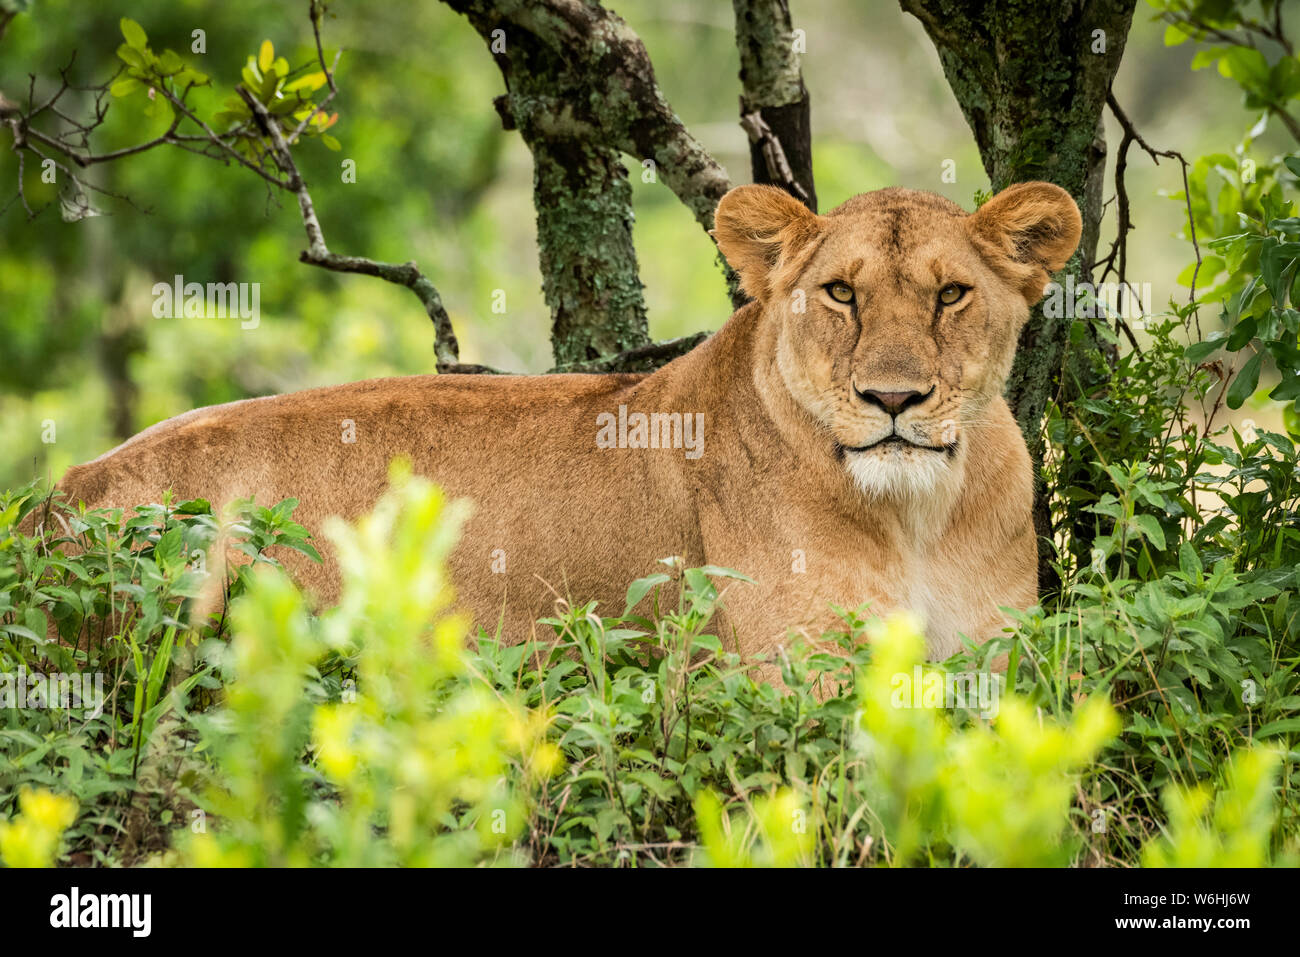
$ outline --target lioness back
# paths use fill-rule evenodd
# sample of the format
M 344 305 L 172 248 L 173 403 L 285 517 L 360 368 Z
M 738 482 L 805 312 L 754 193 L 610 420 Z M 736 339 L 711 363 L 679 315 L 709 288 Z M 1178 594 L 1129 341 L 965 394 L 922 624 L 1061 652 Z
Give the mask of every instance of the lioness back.
M 170 488 L 177 500 L 203 497 L 217 504 L 248 496 L 267 506 L 287 497 L 301 500 L 293 517 L 317 534 L 326 516 L 353 518 L 370 510 L 386 487 L 389 463 L 395 456 L 409 458 L 415 471 L 439 482 L 453 498 L 470 498 L 475 508 L 452 562 L 453 580 L 478 621 L 492 629 L 505 609 L 507 632 L 518 636 L 537 615 L 550 613 L 555 598 L 602 599 L 603 611 L 623 596 L 603 587 L 608 580 L 629 583 L 654 565 L 640 556 L 699 554 L 686 502 L 663 490 L 664 472 L 634 450 L 602 449 L 595 442 L 597 416 L 627 402 L 644 376 L 426 376 L 371 380 L 202 408 L 159 423 L 91 462 L 69 469 L 59 488 L 91 506 L 122 507 L 156 501 Z M 281 556 L 295 577 L 327 604 L 338 597 L 338 571 L 328 552 L 323 566 L 290 552 Z

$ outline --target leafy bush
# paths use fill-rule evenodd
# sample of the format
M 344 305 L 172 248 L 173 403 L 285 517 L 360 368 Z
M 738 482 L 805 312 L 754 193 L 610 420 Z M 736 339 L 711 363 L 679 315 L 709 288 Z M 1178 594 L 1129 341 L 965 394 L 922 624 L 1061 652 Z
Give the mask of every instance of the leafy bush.
M 233 608 L 233 642 L 211 648 L 229 677 L 223 707 L 195 719 L 215 763 L 199 801 L 221 824 L 188 840 L 183 860 L 200 864 L 288 865 L 329 864 L 350 866 L 463 864 L 491 858 L 524 828 L 526 808 L 507 778 L 523 783 L 553 768 L 555 756 L 523 713 L 480 683 L 470 682 L 462 649 L 465 621 L 452 612 L 444 560 L 458 536 L 463 509 L 446 505 L 439 490 L 398 470 L 395 486 L 355 528 L 336 522 L 329 532 L 337 548 L 345 580 L 339 605 L 317 619 L 309 615 L 303 596 L 278 569 L 260 574 Z M 345 682 L 324 679 L 317 662 L 347 660 Z
M 158 830 L 191 808 L 196 734 L 178 721 L 177 707 L 189 695 L 201 709 L 214 701 L 222 685 L 219 671 L 199 666 L 194 653 L 200 642 L 230 636 L 223 599 L 242 596 L 258 566 L 278 564 L 270 549 L 294 549 L 316 557 L 303 528 L 288 518 L 296 503 L 290 499 L 271 509 L 236 502 L 223 522 L 204 501 L 142 506 L 128 517 L 120 511 L 75 511 L 29 487 L 0 494 L 0 817 L 13 814 L 21 784 L 70 794 L 81 807 L 71 838 L 76 863 L 116 863 L 165 846 L 167 837 Z M 222 574 L 208 574 L 207 551 L 220 539 L 245 562 Z M 39 534 L 26 535 L 16 530 L 21 520 L 41 518 Z M 84 695 L 68 695 L 69 678 L 79 678 Z

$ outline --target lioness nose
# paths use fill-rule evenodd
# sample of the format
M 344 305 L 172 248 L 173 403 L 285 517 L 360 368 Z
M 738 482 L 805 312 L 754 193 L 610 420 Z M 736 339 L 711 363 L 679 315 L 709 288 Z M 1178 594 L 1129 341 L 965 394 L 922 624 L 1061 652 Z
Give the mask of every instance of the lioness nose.
M 856 390 L 861 398 L 868 403 L 878 406 L 892 415 L 897 415 L 910 406 L 918 404 L 928 398 L 931 392 L 923 393 L 916 391 L 882 391 L 867 389 L 869 390 Z

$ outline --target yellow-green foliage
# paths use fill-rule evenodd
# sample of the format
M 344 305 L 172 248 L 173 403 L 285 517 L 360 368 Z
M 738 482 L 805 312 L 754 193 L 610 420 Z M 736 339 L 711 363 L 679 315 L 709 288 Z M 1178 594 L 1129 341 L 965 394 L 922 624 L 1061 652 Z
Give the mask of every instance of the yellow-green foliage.
M 1275 752 L 1264 748 L 1236 752 L 1225 770 L 1225 787 L 1215 796 L 1204 783 L 1187 790 L 1170 785 L 1162 796 L 1170 819 L 1166 835 L 1149 841 L 1143 849 L 1142 864 L 1148 867 L 1256 867 L 1269 865 L 1270 834 L 1275 811 L 1274 788 L 1281 757 Z
M 462 644 L 467 622 L 456 613 L 444 566 L 465 514 L 461 505 L 446 503 L 440 489 L 395 467 L 391 491 L 354 528 L 337 521 L 327 532 L 337 547 L 343 574 L 342 601 L 316 624 L 309 618 L 302 596 L 277 569 L 264 573 L 234 610 L 233 674 L 215 745 L 221 773 L 207 805 L 220 819 L 212 830 L 189 840 L 185 859 L 196 864 L 457 865 L 492 859 L 523 828 L 526 810 L 508 782 L 551 771 L 557 759 L 553 750 L 539 744 L 539 724 L 479 683 L 469 684 Z M 356 688 L 346 687 L 341 702 L 310 702 L 313 667 L 328 651 L 356 655 Z M 314 798 L 298 766 L 308 739 L 328 796 Z
M 0 860 L 8 867 L 50 867 L 58 854 L 62 834 L 75 821 L 78 804 L 75 799 L 67 795 L 57 795 L 49 791 L 24 788 L 18 796 L 20 813 L 10 822 L 0 821 Z
M 715 793 L 710 790 L 701 791 L 694 803 L 702 850 L 693 860 L 695 865 L 728 868 L 805 866 L 810 864 L 813 841 L 807 822 L 807 813 L 796 794 L 788 789 L 780 789 L 775 794 L 748 801 L 739 813 L 727 814 Z
M 1057 866 L 1069 861 L 1069 809 L 1076 775 L 1118 731 L 1119 721 L 1107 700 L 1093 697 L 1079 708 L 1070 727 L 1061 728 L 1038 718 L 1028 703 L 1003 693 L 994 722 L 956 729 L 941 710 L 929 707 L 900 707 L 896 699 L 897 675 L 912 675 L 923 659 L 924 643 L 918 621 L 908 615 L 894 616 L 872 632 L 873 657 L 861 680 L 863 745 L 871 770 L 876 813 L 881 817 L 893 864 L 911 864 L 919 853 L 935 844 L 950 843 L 978 863 L 999 866 Z
M 1065 866 L 1072 850 L 1061 834 L 1068 829 L 1068 816 L 1077 775 L 1119 731 L 1119 720 L 1105 698 L 1090 698 L 1076 712 L 1071 726 L 1064 728 L 1040 720 L 1026 701 L 1009 695 L 1003 699 L 993 728 L 977 724 L 951 737 L 951 759 L 944 771 L 944 791 L 955 845 L 981 863 L 1003 866 Z

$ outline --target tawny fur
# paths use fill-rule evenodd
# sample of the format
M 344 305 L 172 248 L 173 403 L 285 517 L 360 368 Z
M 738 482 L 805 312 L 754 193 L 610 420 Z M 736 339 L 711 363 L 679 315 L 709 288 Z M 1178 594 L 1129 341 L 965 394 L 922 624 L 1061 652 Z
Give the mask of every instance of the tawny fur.
M 159 500 L 165 490 L 218 503 L 249 495 L 266 505 L 290 496 L 302 501 L 295 517 L 315 533 L 330 514 L 353 518 L 369 510 L 385 487 L 388 463 L 397 455 L 476 507 L 451 564 L 460 599 L 481 626 L 517 642 L 533 635 L 535 618 L 552 613 L 556 592 L 578 602 L 597 598 L 605 614 L 622 612 L 626 586 L 667 556 L 739 569 L 758 582 L 729 588 L 719 633 L 747 659 L 770 653 L 794 631 L 814 638 L 835 621 L 831 604 L 881 613 L 907 606 L 924 616 L 932 658 L 958 651 L 961 633 L 982 643 L 1007 623 L 998 606 L 1026 608 L 1037 596 L 1031 464 L 1020 432 L 1001 395 L 1028 307 L 1075 249 L 1080 231 L 1078 210 L 1065 191 L 1043 183 L 1006 189 L 972 216 L 934 194 L 892 188 L 862 195 L 819 217 L 774 187 L 740 186 L 722 199 L 714 235 L 754 300 L 697 349 L 650 375 L 422 376 L 374 380 L 194 410 L 151 427 L 105 455 L 69 471 L 59 485 L 75 501 L 118 508 Z M 596 443 L 601 413 L 617 416 L 621 404 L 630 412 L 704 414 L 703 454 L 690 459 L 683 449 L 602 448 Z M 328 604 L 339 592 L 337 565 L 327 551 L 324 566 L 286 555 L 291 573 Z M 931 393 L 925 401 L 892 417 L 859 395 L 869 390 Z M 891 430 L 938 451 L 900 444 L 859 451 Z M 952 281 L 970 288 L 958 304 L 939 309 L 937 293 Z M 856 294 L 852 307 L 833 300 L 825 286 L 847 282 Z M 344 419 L 354 422 L 355 442 L 343 442 Z

